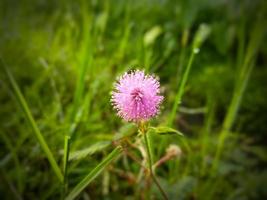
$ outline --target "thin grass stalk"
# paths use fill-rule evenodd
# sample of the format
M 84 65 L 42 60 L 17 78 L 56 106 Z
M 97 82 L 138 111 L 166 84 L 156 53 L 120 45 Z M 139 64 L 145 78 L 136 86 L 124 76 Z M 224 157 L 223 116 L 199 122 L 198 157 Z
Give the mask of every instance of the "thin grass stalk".
M 58 178 L 60 182 L 63 182 L 63 176 L 61 171 L 51 151 L 46 142 L 37 125 L 33 117 L 25 99 L 20 90 L 13 76 L 9 70 L 4 64 L 1 58 L 0 60 L 1 64 L 4 68 L 11 85 L 13 89 L 18 102 L 20 103 L 21 107 L 24 112 L 26 117 L 30 124 L 33 130 L 33 132 L 37 139 L 47 158 L 53 170 Z
M 185 86 L 186 83 L 189 75 L 190 70 L 192 66 L 192 65 L 196 52 L 192 51 L 186 68 L 181 80 L 181 82 L 178 89 L 172 109 L 169 119 L 168 123 L 170 126 L 172 125 L 176 115 L 176 113 L 179 108 L 179 106 L 181 102 L 182 95 L 184 94 Z
M 81 182 L 77 184 L 67 197 L 66 196 L 65 200 L 72 200 L 78 196 L 83 190 L 84 189 L 100 174 L 109 164 L 121 154 L 122 150 L 123 149 L 119 146 L 120 147 L 116 147 L 109 155 L 105 157 L 103 161 L 98 164 Z
M 179 85 L 178 90 L 176 94 L 174 104 L 173 102 L 172 110 L 170 116 L 168 120 L 168 125 L 171 126 L 172 126 L 178 109 L 181 102 L 182 97 L 184 93 L 185 88 L 192 65 L 193 62 L 196 54 L 200 52 L 199 48 L 200 48 L 202 44 L 208 36 L 210 32 L 210 29 L 208 25 L 202 24 L 201 24 L 195 36 L 193 41 L 192 48 L 188 63 L 184 72 L 182 76 L 181 81 Z

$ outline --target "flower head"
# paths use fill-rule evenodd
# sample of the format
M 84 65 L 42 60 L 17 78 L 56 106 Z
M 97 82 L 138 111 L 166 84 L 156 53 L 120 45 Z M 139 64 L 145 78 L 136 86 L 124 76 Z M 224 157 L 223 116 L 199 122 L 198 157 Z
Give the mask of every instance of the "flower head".
M 160 91 L 160 85 L 158 80 L 153 76 L 149 75 L 145 75 L 144 71 L 136 70 L 129 73 L 125 73 L 124 75 L 120 76 L 115 84 L 115 88 L 112 94 L 111 101 L 114 107 L 117 111 L 119 116 L 128 121 L 132 121 L 136 122 L 144 120 L 145 121 L 157 115 L 159 111 L 159 106 L 164 97 L 159 95 Z

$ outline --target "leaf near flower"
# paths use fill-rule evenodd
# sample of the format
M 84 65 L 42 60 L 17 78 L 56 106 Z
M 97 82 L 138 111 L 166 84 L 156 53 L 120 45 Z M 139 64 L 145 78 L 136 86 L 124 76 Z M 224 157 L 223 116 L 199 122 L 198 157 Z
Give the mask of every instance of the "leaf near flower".
M 169 127 L 161 126 L 159 127 L 149 127 L 150 131 L 154 132 L 161 135 L 173 135 L 175 134 L 180 136 L 184 136 L 183 133 L 182 133 L 179 131 Z

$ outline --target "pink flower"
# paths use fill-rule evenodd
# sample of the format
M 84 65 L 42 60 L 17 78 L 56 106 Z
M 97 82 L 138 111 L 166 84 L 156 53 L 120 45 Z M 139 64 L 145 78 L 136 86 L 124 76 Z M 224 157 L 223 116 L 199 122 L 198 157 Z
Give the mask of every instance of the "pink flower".
M 144 71 L 136 70 L 129 73 L 125 73 L 124 75 L 120 76 L 115 84 L 115 88 L 112 94 L 111 100 L 113 107 L 117 110 L 118 114 L 122 118 L 127 121 L 132 121 L 136 122 L 144 120 L 145 121 L 157 115 L 159 111 L 159 106 L 164 97 L 159 95 L 160 91 L 160 84 L 158 80 L 153 76 L 149 75 L 145 75 Z

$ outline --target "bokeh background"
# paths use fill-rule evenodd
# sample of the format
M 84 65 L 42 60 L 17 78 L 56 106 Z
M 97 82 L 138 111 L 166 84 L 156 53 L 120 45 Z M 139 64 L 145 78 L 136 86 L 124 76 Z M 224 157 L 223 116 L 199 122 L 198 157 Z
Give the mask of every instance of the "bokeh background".
M 266 38 L 267 16 L 267 5 L 265 0 L 114 0 L 107 1 L 87 0 L 69 1 L 35 0 L 0 0 L 0 55 L 1 59 L 0 82 L 0 199 L 60 199 L 62 187 L 54 173 L 38 141 L 4 70 L 4 64 L 17 83 L 27 103 L 37 125 L 56 159 L 57 163 L 62 167 L 64 140 L 64 135 L 72 132 L 68 178 L 70 190 L 114 148 L 110 142 L 122 135 L 133 132 L 134 136 L 127 138 L 134 144 L 138 137 L 135 127 L 118 118 L 110 103 L 110 92 L 117 76 L 131 69 L 144 69 L 148 73 L 153 73 L 160 78 L 162 92 L 165 97 L 159 116 L 150 122 L 154 126 L 170 124 L 184 134 L 183 138 L 172 135 L 161 135 L 151 134 L 154 162 L 167 155 L 170 145 L 175 145 L 177 155 L 156 168 L 157 177 L 170 199 L 226 199 L 230 200 L 267 199 L 267 151 L 266 147 L 267 133 L 267 42 Z M 138 177 L 140 170 L 139 164 L 125 154 L 113 163 L 79 195 L 78 199 L 162 199 L 154 184 L 147 188 L 147 179 Z M 170 123 L 171 114 L 174 106 L 175 97 L 193 51 L 194 58 L 179 108 Z M 126 147 L 135 156 L 142 161 L 142 155 L 137 147 Z M 200 36 L 201 44 L 198 49 L 194 49 L 194 43 Z M 150 191 L 150 197 L 142 195 Z

